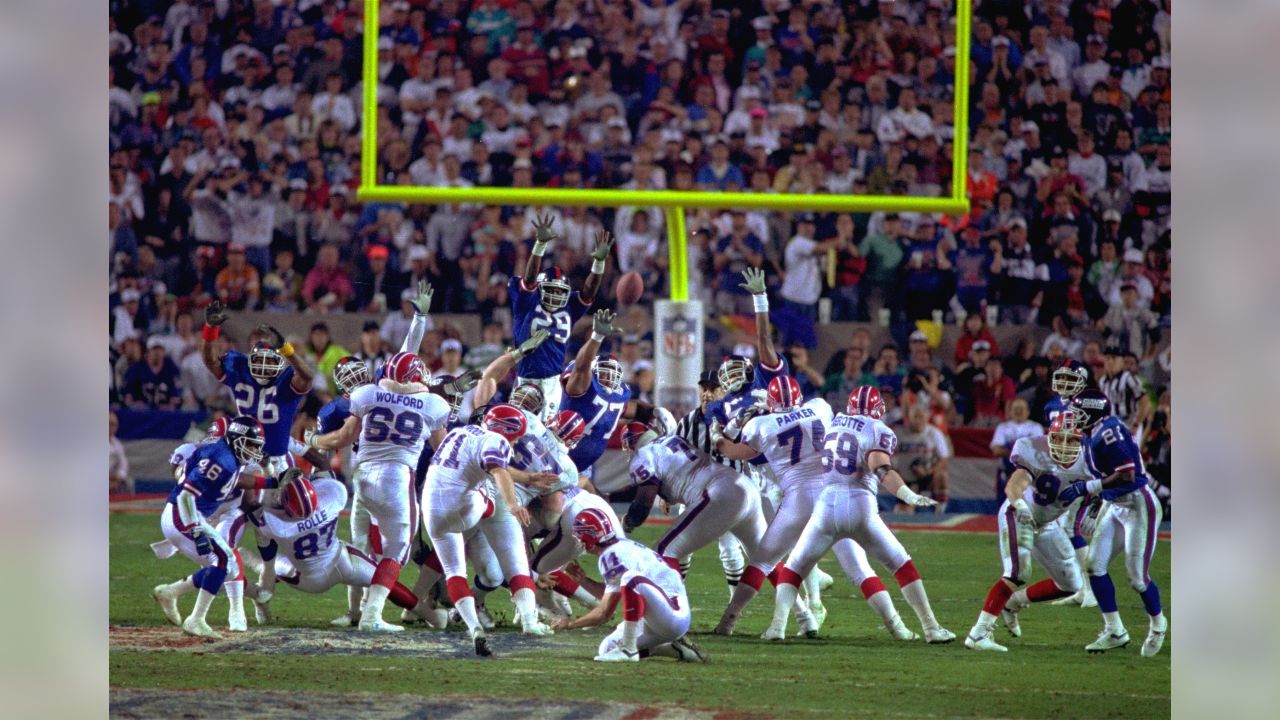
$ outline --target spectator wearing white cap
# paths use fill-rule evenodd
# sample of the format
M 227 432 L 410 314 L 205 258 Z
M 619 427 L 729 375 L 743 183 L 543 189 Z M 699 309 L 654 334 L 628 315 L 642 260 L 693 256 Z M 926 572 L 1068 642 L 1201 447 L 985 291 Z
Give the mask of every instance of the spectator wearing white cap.
M 1115 307 L 1123 304 L 1122 290 L 1127 285 L 1132 285 L 1136 291 L 1138 303 L 1143 307 L 1149 307 L 1154 297 L 1154 289 L 1150 281 L 1143 272 L 1144 255 L 1141 249 L 1131 248 L 1123 252 L 1120 274 L 1111 281 L 1110 286 L 1106 293 L 1106 298 L 1108 305 Z

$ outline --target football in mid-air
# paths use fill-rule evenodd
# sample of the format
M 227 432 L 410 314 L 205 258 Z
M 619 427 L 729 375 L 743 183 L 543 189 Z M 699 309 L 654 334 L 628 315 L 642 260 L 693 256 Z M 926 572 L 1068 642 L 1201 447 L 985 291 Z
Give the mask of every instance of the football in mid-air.
M 636 303 L 642 296 L 644 289 L 643 278 L 635 271 L 623 274 L 617 282 L 615 292 L 618 302 L 622 305 L 630 305 Z

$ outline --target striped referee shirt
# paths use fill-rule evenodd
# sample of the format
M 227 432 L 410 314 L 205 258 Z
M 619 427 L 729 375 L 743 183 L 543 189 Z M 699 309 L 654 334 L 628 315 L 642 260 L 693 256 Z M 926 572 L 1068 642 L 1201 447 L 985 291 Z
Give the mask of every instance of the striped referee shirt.
M 1142 382 L 1135 376 L 1126 370 L 1113 377 L 1105 376 L 1099 378 L 1098 384 L 1099 388 L 1111 403 L 1114 415 L 1127 423 L 1138 411 L 1140 399 L 1146 394 Z
M 715 461 L 733 468 L 744 475 L 749 472 L 749 463 L 745 461 L 736 461 L 727 459 L 715 449 L 710 437 L 709 420 L 704 413 L 702 407 L 698 407 L 677 422 L 676 434 L 698 450 L 709 455 Z

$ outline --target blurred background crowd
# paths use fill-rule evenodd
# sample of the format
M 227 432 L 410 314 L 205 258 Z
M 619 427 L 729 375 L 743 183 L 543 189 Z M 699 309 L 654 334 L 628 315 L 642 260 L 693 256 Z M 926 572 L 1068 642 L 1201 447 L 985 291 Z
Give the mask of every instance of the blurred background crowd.
M 973 210 L 963 217 L 689 210 L 690 290 L 712 313 L 708 347 L 712 361 L 742 341 L 751 304 L 738 275 L 749 266 L 766 270 L 779 336 L 806 391 L 841 405 L 852 386 L 873 381 L 890 394 L 898 414 L 916 407 L 940 431 L 1012 422 L 1018 398 L 1033 421 L 1041 421 L 1051 367 L 1074 357 L 1129 395 L 1117 402 L 1133 426 L 1158 435 L 1146 446 L 1167 455 L 1171 247 L 1170 7 L 1168 0 L 975 1 L 971 46 L 967 190 Z M 434 368 L 483 365 L 511 336 L 506 279 L 524 264 L 537 211 L 556 216 L 554 260 L 571 277 L 582 277 L 595 231 L 606 229 L 617 237 L 607 289 L 620 272 L 636 270 L 646 278 L 646 303 L 667 292 L 664 214 L 652 208 L 609 209 L 400 205 L 356 201 L 361 147 L 363 4 L 354 0 L 117 0 L 111 3 L 109 219 L 112 400 L 114 407 L 203 409 L 226 400 L 194 354 L 202 307 L 216 297 L 235 309 L 309 315 L 304 345 L 323 373 L 348 352 L 375 359 L 400 342 L 411 310 L 403 299 L 419 278 L 436 285 L 434 313 L 478 316 L 479 336 L 439 322 L 422 347 Z M 776 0 L 386 0 L 378 40 L 378 171 L 380 183 L 443 186 L 487 185 L 936 196 L 950 195 L 956 60 L 954 3 L 947 0 L 796 1 Z M 653 392 L 652 335 L 641 331 L 615 346 L 639 394 Z M 362 333 L 334 338 L 324 316 L 366 312 Z M 886 341 L 863 329 L 832 341 L 820 325 L 849 321 L 889 327 Z

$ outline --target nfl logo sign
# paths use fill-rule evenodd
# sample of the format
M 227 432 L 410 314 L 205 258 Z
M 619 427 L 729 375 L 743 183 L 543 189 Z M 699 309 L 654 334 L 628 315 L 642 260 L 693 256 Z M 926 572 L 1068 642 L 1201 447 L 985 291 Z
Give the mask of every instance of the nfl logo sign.
M 682 315 L 676 315 L 665 320 L 662 329 L 662 339 L 664 351 L 669 355 L 675 357 L 687 357 L 693 355 L 696 349 L 696 338 L 694 332 L 694 324 L 688 319 Z

